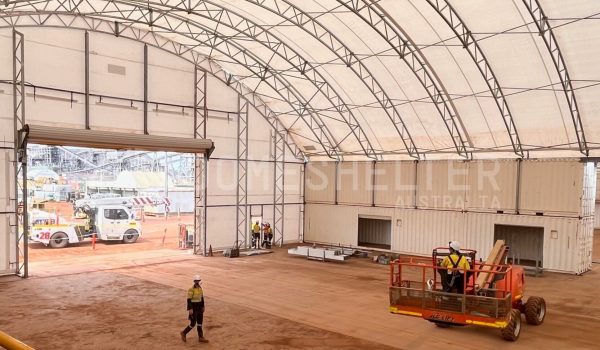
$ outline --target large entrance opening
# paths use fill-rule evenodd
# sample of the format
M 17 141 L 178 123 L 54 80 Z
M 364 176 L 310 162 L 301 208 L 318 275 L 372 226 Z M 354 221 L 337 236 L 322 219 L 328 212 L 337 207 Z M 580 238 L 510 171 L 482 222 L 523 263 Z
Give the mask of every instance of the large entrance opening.
M 365 247 L 390 250 L 391 248 L 391 219 L 387 218 L 375 218 L 359 217 L 358 222 L 358 246 Z
M 513 263 L 520 265 L 539 268 L 543 268 L 543 251 L 544 231 L 543 227 L 520 226 L 510 225 L 495 225 L 494 230 L 494 241 L 503 239 L 510 248 L 508 259 Z
M 196 173 L 198 157 L 201 163 L 212 149 L 212 141 L 142 135 L 111 135 L 116 133 L 94 132 L 87 130 L 72 130 L 48 127 L 27 126 L 24 131 L 23 149 L 26 155 L 20 180 L 22 191 L 21 205 L 23 213 L 21 228 L 26 236 L 24 251 L 27 264 L 42 274 L 53 274 L 53 268 L 60 264 L 62 273 L 69 273 L 68 266 L 76 267 L 89 262 L 88 257 L 101 267 L 137 251 L 160 250 L 163 255 L 171 251 L 175 254 L 185 253 L 181 250 L 195 248 L 203 240 L 198 234 L 197 184 L 199 179 Z

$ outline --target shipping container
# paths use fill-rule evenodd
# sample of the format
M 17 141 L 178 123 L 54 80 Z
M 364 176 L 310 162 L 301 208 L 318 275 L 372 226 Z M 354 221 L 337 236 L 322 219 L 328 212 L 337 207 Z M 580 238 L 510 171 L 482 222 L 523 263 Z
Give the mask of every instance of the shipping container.
M 373 202 L 373 170 L 374 162 L 343 162 L 338 164 L 337 191 L 337 202 L 343 204 L 348 204 L 371 205 Z
M 305 178 L 305 197 L 307 202 L 322 203 L 335 203 L 336 197 L 336 172 L 337 162 L 311 162 L 306 165 Z

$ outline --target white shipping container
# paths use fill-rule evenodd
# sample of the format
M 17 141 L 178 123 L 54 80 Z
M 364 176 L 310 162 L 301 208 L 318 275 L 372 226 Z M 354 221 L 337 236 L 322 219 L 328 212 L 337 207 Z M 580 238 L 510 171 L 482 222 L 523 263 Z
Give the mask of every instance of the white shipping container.
M 373 162 L 343 162 L 338 164 L 338 203 L 351 204 L 371 205 L 373 200 L 372 184 L 373 182 Z
M 333 162 L 312 162 L 306 164 L 305 181 L 305 197 L 307 202 L 322 203 L 335 203 L 335 195 L 336 186 L 335 181 L 337 163 Z

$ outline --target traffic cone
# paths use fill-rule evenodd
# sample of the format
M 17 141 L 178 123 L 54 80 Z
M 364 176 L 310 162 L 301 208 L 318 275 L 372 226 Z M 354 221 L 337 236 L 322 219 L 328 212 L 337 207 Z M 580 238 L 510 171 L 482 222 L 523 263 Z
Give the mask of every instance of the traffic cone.
M 209 249 L 208 256 L 213 257 L 212 245 L 209 245 Z

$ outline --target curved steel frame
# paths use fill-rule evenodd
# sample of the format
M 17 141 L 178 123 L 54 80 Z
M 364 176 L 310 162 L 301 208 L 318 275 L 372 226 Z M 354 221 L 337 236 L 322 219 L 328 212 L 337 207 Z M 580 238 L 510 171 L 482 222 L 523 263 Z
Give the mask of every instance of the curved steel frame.
M 522 146 L 512 114 L 501 87 L 488 60 L 474 37 L 469 29 L 456 11 L 447 0 L 426 0 L 431 6 L 443 19 L 461 42 L 478 68 L 492 95 L 501 114 L 509 136 L 514 153 L 518 156 L 522 158 L 524 154 Z
M 247 0 L 250 2 L 281 17 L 286 20 L 294 24 L 317 40 L 326 47 L 333 53 L 359 78 L 376 99 L 386 113 L 393 124 L 402 140 L 409 155 L 415 158 L 419 158 L 419 152 L 397 108 L 383 88 L 365 64 L 359 59 L 355 55 L 350 48 L 335 35 L 328 30 L 321 22 L 312 15 L 296 6 L 287 0 Z M 270 34 L 268 29 L 262 28 L 260 29 L 267 32 L 267 39 Z
M 458 154 L 464 157 L 469 157 L 468 147 L 469 149 L 468 137 L 453 103 L 445 88 L 435 72 L 411 38 L 404 32 L 400 26 L 391 19 L 377 2 L 369 0 L 337 0 L 340 4 L 355 14 L 374 29 L 394 50 L 413 72 L 435 105 L 443 120 Z
M 201 23 L 187 20 L 188 24 L 193 22 L 196 27 L 202 27 L 212 35 L 216 36 L 222 41 L 238 47 L 243 53 L 251 56 L 264 66 L 256 76 L 261 79 L 259 84 L 267 78 L 268 73 L 277 75 L 283 81 L 287 82 L 283 74 L 290 71 L 295 70 L 314 85 L 318 92 L 323 94 L 343 119 L 343 123 L 349 127 L 350 133 L 341 138 L 333 147 L 338 150 L 340 144 L 351 135 L 355 136 L 367 157 L 376 159 L 377 155 L 361 126 L 356 119 L 352 111 L 336 91 L 316 69 L 296 51 L 287 45 L 267 29 L 235 12 L 209 1 L 200 0 L 191 7 L 184 4 L 184 9 L 166 3 L 151 1 L 143 2 L 164 17 L 174 17 L 173 12 L 185 10 L 188 14 L 208 19 L 216 22 L 218 26 L 222 25 L 237 31 L 239 34 L 225 36 Z M 291 64 L 291 68 L 281 71 L 270 66 L 268 62 L 261 61 L 258 56 L 246 51 L 244 47 L 236 43 L 237 38 L 246 43 L 247 37 L 238 38 L 240 34 L 248 37 L 258 42 Z M 318 114 L 318 111 L 310 106 L 310 101 L 315 97 L 316 93 L 307 102 L 298 91 L 296 98 L 302 111 Z M 130 6 L 138 1 L 117 1 L 118 3 Z M 334 139 L 331 133 L 323 122 L 319 128 L 327 130 L 332 141 Z M 287 89 L 293 88 L 291 84 L 287 83 Z
M 35 22 L 47 22 L 49 17 L 60 14 L 72 14 L 80 16 L 107 18 L 122 21 L 115 25 L 116 33 L 119 33 L 122 29 L 135 24 L 141 24 L 171 32 L 185 24 L 187 32 L 176 32 L 201 44 L 186 48 L 190 50 L 203 45 L 213 50 L 220 52 L 252 72 L 252 76 L 256 76 L 271 87 L 276 93 L 280 95 L 283 101 L 289 104 L 297 115 L 296 121 L 302 120 L 307 124 L 317 140 L 312 142 L 320 143 L 327 155 L 332 158 L 339 158 L 341 153 L 337 144 L 332 141 L 332 136 L 324 123 L 310 108 L 306 108 L 307 104 L 302 102 L 302 98 L 296 90 L 279 74 L 253 54 L 219 34 L 213 33 L 202 25 L 171 14 L 163 14 L 156 10 L 136 7 L 138 5 L 114 1 L 109 2 L 115 7 L 117 3 L 134 8 L 113 10 L 114 8 L 108 10 L 109 5 L 99 12 L 95 10 L 86 15 L 78 11 L 83 10 L 83 7 L 74 7 L 67 13 L 60 2 L 57 7 L 58 11 L 16 11 L 12 15 L 9 11 L 9 16 L 21 16 L 26 15 Z M 156 12 L 161 14 L 167 26 L 158 25 L 152 14 Z M 18 0 L 13 3 L 25 3 L 31 6 L 29 1 Z M 225 82 L 229 85 L 234 77 L 230 75 Z M 304 118 L 307 111 L 311 119 Z M 256 87 L 252 90 L 256 92 Z
M 562 85 L 569 108 L 574 126 L 580 152 L 586 156 L 589 156 L 589 148 L 587 144 L 583 127 L 576 99 L 575 92 L 573 88 L 568 70 L 557 41 L 554 35 L 548 19 L 543 10 L 538 0 L 522 0 L 525 6 L 532 17 L 545 44 L 551 57 Z
M 257 94 L 233 76 L 225 71 L 213 61 L 193 50 L 188 46 L 174 42 L 155 33 L 128 26 L 121 26 L 114 22 L 66 13 L 50 15 L 56 17 L 57 21 L 43 21 L 34 14 L 21 12 L 10 17 L 24 18 L 32 22 L 20 20 L 10 23 L 6 21 L 6 17 L 0 17 L 0 21 L 5 21 L 6 27 L 0 23 L 0 28 L 27 27 L 48 27 L 63 28 L 101 33 L 118 36 L 126 39 L 144 43 L 148 45 L 176 55 L 181 58 L 197 66 L 200 70 L 208 72 L 223 83 L 227 84 L 251 104 L 266 120 L 285 142 L 288 148 L 297 159 L 306 160 L 305 155 L 289 137 L 289 131 L 279 122 L 276 115 Z M 47 15 L 46 20 L 51 17 Z

